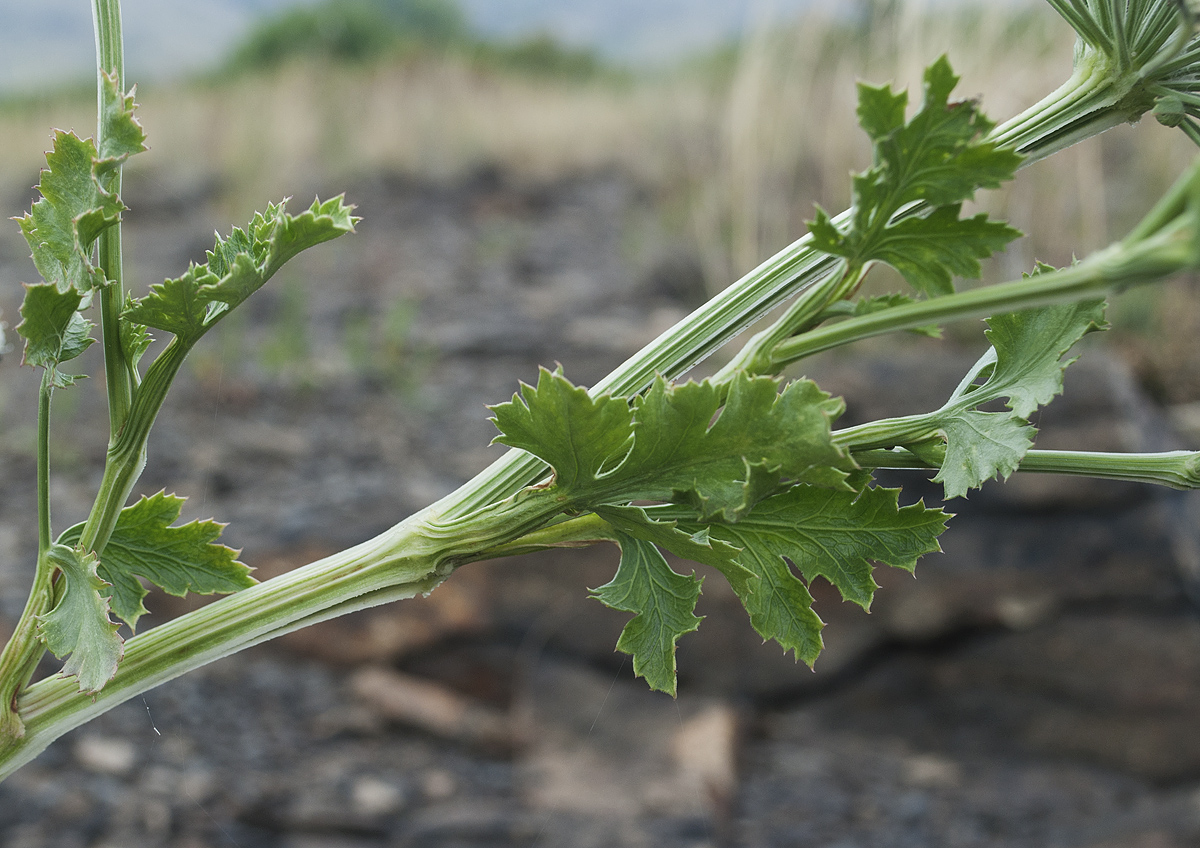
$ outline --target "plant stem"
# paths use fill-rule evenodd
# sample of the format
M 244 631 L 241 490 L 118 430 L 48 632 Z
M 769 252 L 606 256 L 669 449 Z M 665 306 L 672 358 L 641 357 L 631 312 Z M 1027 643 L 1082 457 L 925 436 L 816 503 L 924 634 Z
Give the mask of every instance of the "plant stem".
M 597 536 L 589 521 L 567 529 L 565 521 L 544 536 L 534 533 L 562 508 L 552 492 L 524 493 L 480 512 L 473 519 L 444 522 L 430 509 L 409 518 L 374 539 L 322 560 L 218 600 L 194 612 L 158 626 L 129 640 L 116 674 L 98 694 L 80 693 L 75 679 L 55 677 L 39 681 L 20 694 L 19 707 L 25 737 L 0 748 L 0 780 L 32 758 L 63 733 L 135 695 L 217 659 L 300 628 L 356 610 L 431 591 L 456 568 L 467 562 L 515 552 L 508 544 L 530 532 L 543 549 L 551 540 L 565 541 L 567 535 Z
M 669 379 L 680 377 L 763 315 L 826 276 L 834 266 L 836 259 L 813 249 L 806 234 L 737 281 L 656 339 L 591 388 L 591 394 L 633 395 L 641 391 L 659 374 Z M 1112 68 L 1093 58 L 1079 65 L 1068 80 L 1048 97 L 992 130 L 989 139 L 1025 155 L 1022 167 L 1123 123 L 1135 120 L 1154 103 L 1137 93 L 1138 78 L 1135 74 L 1116 75 Z M 447 515 L 465 515 L 485 504 L 509 496 L 545 472 L 544 462 L 513 448 L 463 487 L 436 504 Z M 847 221 L 849 211 L 834 217 L 835 225 Z
M 1050 473 L 1155 484 L 1181 490 L 1200 489 L 1200 452 L 1178 451 L 1155 453 L 1122 453 L 1044 450 L 1029 450 L 1016 470 L 1023 472 Z M 936 469 L 937 465 L 925 460 L 906 450 L 859 450 L 853 453 L 854 458 L 863 468 L 922 469 Z
M 13 633 L 0 656 L 0 749 L 10 740 L 24 736 L 24 726 L 17 712 L 17 696 L 29 682 L 45 650 L 36 633 L 38 617 L 50 610 L 53 598 L 53 568 L 46 556 L 52 543 L 49 485 L 49 428 L 53 382 L 53 370 L 47 367 L 43 372 L 39 393 L 37 441 L 37 479 L 38 551 L 34 578 L 25 607 Z
M 136 372 L 121 343 L 119 315 L 124 303 L 121 221 L 117 221 L 99 235 L 97 268 L 103 273 L 106 282 L 99 292 L 101 325 L 110 426 L 110 439 L 115 441 L 128 414 L 137 380 Z M 96 43 L 98 116 L 103 114 L 105 74 L 116 79 L 118 91 L 124 93 L 123 43 L 120 0 L 93 0 L 93 19 Z M 106 175 L 104 189 L 119 196 L 122 186 L 122 168 L 119 164 Z M 103 149 L 105 128 L 102 120 L 97 120 L 96 149 Z

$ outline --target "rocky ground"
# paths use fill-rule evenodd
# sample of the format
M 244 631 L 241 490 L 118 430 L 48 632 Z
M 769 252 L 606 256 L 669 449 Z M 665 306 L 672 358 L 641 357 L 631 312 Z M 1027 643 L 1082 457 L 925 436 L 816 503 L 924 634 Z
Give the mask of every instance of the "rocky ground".
M 649 692 L 612 648 L 625 618 L 586 598 L 616 567 L 614 551 L 597 549 L 465 567 L 430 597 L 330 622 L 220 662 L 135 699 L 66 737 L 0 787 L 0 846 L 311 848 L 550 846 L 883 846 L 1182 848 L 1200 842 L 1200 668 L 1198 499 L 1145 487 L 1029 477 L 957 501 L 943 554 L 922 560 L 917 575 L 879 573 L 883 589 L 870 616 L 815 587 L 829 646 L 812 673 L 754 635 L 733 595 L 711 579 L 701 600 L 704 625 L 680 643 L 680 698 Z M 454 186 L 382 178 L 350 189 L 364 219 L 358 236 L 329 245 L 253 300 L 246 318 L 202 350 L 161 418 L 141 488 L 190 495 L 189 515 L 231 521 L 227 537 L 264 576 L 280 572 L 374 534 L 456 486 L 498 454 L 485 408 L 556 360 L 576 382 L 593 382 L 704 296 L 696 264 L 660 230 L 652 199 L 619 174 L 594 174 L 544 187 L 513 186 L 499 173 L 483 173 Z M 1146 403 L 1123 364 L 1094 346 L 1068 374 L 1067 395 L 1043 413 L 1040 446 L 1156 450 L 1180 445 L 1161 411 Z M 916 341 L 813 362 L 808 370 L 827 389 L 847 397 L 847 422 L 929 408 L 956 384 L 972 354 Z M 8 356 L 0 367 L 0 631 L 19 615 L 33 549 L 32 373 Z M 203 233 L 221 225 L 217 186 L 131 179 L 130 279 L 156 280 L 202 257 Z M 56 520 L 63 527 L 83 515 L 99 475 L 104 414 L 96 384 L 58 395 Z M 0 240 L 0 305 L 14 322 L 17 280 L 31 279 L 23 245 L 9 233 Z M 909 475 L 906 498 L 936 499 L 936 487 Z M 157 596 L 150 608 L 169 616 L 187 605 Z

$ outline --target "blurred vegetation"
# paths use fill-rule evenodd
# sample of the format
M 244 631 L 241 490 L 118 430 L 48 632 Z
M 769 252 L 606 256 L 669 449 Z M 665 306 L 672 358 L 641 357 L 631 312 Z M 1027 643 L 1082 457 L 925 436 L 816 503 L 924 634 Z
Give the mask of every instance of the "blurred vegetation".
M 266 70 L 290 63 L 320 61 L 364 63 L 388 58 L 450 52 L 479 67 L 569 80 L 587 80 L 614 71 L 591 50 L 567 47 L 548 35 L 540 34 L 512 42 L 500 42 L 479 38 L 469 27 L 466 16 L 452 0 L 326 0 L 318 5 L 288 9 L 260 23 L 231 53 L 224 70 L 233 74 Z

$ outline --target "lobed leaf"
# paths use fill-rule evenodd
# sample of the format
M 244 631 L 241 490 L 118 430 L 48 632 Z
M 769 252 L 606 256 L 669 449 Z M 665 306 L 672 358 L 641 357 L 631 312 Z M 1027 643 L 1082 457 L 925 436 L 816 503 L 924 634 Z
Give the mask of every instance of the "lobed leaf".
M 1103 301 L 1094 300 L 1077 303 L 1047 306 L 989 318 L 987 335 L 992 344 L 994 362 L 981 385 L 966 386 L 933 416 L 946 439 L 946 454 L 935 480 L 943 483 L 947 498 L 960 497 L 992 477 L 1008 478 L 1031 447 L 1037 429 L 1027 422 L 1032 413 L 1062 391 L 1064 369 L 1075 360 L 1063 357 L 1085 334 L 1105 328 Z M 978 410 L 984 403 L 1004 399 L 1010 412 L 983 412 Z
M 109 586 L 101 593 L 111 600 L 112 611 L 132 628 L 147 611 L 142 601 L 148 592 L 137 578 L 142 577 L 172 595 L 181 597 L 190 592 L 201 594 L 227 594 L 255 584 L 248 567 L 237 560 L 237 551 L 216 542 L 225 526 L 213 521 L 193 521 L 181 526 L 171 526 L 179 517 L 185 499 L 160 491 L 123 509 L 103 553 L 98 573 Z M 59 541 L 60 545 L 77 542 L 82 524 L 65 531 Z
M 16 329 L 25 340 L 24 361 L 33 366 L 49 370 L 52 386 L 61 387 L 72 385 L 78 377 L 61 373 L 57 366 L 78 356 L 95 341 L 90 335 L 93 324 L 78 313 L 84 299 L 77 290 L 60 291 L 54 284 L 25 285 L 26 293 L 20 311 L 23 320 Z
M 81 139 L 72 132 L 55 131 L 53 151 L 47 154 L 47 167 L 42 173 L 38 188 L 42 196 L 19 222 L 31 250 L 34 263 L 45 281 L 56 286 L 63 293 L 73 290 L 82 295 L 104 282 L 101 273 L 91 264 L 90 255 L 95 241 L 104 230 L 118 221 L 126 206 L 112 189 L 108 175 L 131 155 L 146 149 L 142 129 L 134 117 L 133 93 L 122 95 L 111 77 L 101 87 L 101 119 L 105 132 L 104 150 L 98 151 L 92 139 Z
M 947 418 L 939 424 L 946 439 L 946 450 L 940 469 L 933 479 L 943 484 L 946 500 L 965 496 L 970 489 L 977 488 L 991 478 L 1007 479 L 1018 466 L 1021 460 L 1032 446 L 1037 429 L 1012 413 L 965 410 Z
M 811 666 L 822 648 L 821 631 L 824 625 L 811 607 L 813 600 L 806 584 L 821 576 L 837 588 L 844 599 L 869 609 L 877 585 L 873 577 L 873 561 L 910 571 L 922 555 L 940 550 L 937 540 L 949 518 L 941 509 L 928 509 L 921 503 L 900 508 L 897 489 L 867 488 L 858 494 L 800 485 L 765 500 L 736 524 L 712 524 L 708 529 L 713 537 L 740 548 L 739 562 L 760 578 L 749 595 L 737 590 L 756 630 L 765 638 L 773 639 Z M 693 525 L 682 521 L 685 530 Z
M 542 368 L 535 388 L 523 383 L 519 394 L 514 394 L 512 401 L 492 406 L 493 422 L 501 432 L 493 442 L 526 450 L 549 464 L 554 470 L 554 484 L 562 489 L 573 492 L 594 488 L 607 470 L 625 456 L 632 441 L 632 413 L 628 401 L 606 395 L 593 399 L 585 388 L 573 386 L 559 371 L 551 372 Z
M 908 122 L 904 121 L 907 94 L 891 92 L 890 87 L 859 86 L 858 121 L 874 143 L 873 167 L 853 177 L 854 206 L 849 228 L 843 233 L 820 207 L 809 227 L 815 248 L 862 266 L 878 261 L 894 266 L 916 290 L 934 296 L 952 292 L 951 276 L 979 277 L 980 262 L 1020 235 L 1019 231 L 981 215 L 960 220 L 960 204 L 981 188 L 994 188 L 1012 177 L 1022 158 L 1017 152 L 983 140 L 993 126 L 972 101 L 949 102 L 949 95 L 958 81 L 944 55 L 926 70 L 923 106 Z M 897 214 L 917 202 L 932 207 L 927 215 L 895 220 Z
M 66 676 L 77 676 L 80 692 L 98 692 L 114 675 L 123 652 L 123 641 L 117 632 L 119 625 L 108 618 L 109 603 L 101 591 L 108 585 L 97 574 L 97 560 L 94 554 L 82 552 L 61 543 L 48 548 L 47 555 L 51 563 L 62 572 L 63 585 L 61 597 L 53 609 L 39 618 L 38 632 L 49 650 L 60 659 L 67 658 L 61 673 Z
M 986 334 L 996 351 L 996 366 L 984 389 L 993 395 L 1007 397 L 1009 406 L 1017 416 L 1027 419 L 1038 407 L 1050 402 L 1063 389 L 1063 372 L 1075 359 L 1063 360 L 1064 356 L 1084 335 L 1107 328 L 1104 313 L 1104 300 L 1091 300 L 1077 303 L 1056 305 L 989 318 Z
M 683 635 L 697 629 L 701 619 L 693 614 L 703 581 L 692 575 L 686 577 L 673 571 L 654 544 L 617 531 L 616 535 L 621 549 L 621 560 L 616 574 L 610 582 L 594 590 L 593 596 L 609 607 L 636 614 L 625 626 L 617 643 L 616 649 L 633 656 L 634 673 L 645 678 L 652 689 L 676 695 L 676 642 Z
M 632 401 L 604 396 L 595 399 L 560 375 L 543 370 L 535 388 L 525 385 L 513 401 L 492 408 L 501 435 L 494 441 L 530 451 L 553 467 L 555 493 L 579 509 L 640 500 L 675 501 L 694 505 L 706 519 L 736 520 L 757 502 L 788 483 L 800 480 L 842 488 L 854 464 L 831 440 L 830 425 L 844 406 L 806 379 L 788 384 L 781 393 L 774 378 L 739 375 L 726 387 L 706 382 L 674 385 L 659 378 L 645 394 Z
M 265 213 L 257 213 L 246 229 L 235 228 L 227 239 L 218 235 L 205 263 L 191 266 L 182 276 L 154 285 L 145 297 L 133 301 L 122 313 L 123 320 L 173 333 L 185 345 L 193 344 L 225 314 L 243 302 L 263 285 L 286 261 L 305 249 L 353 231 L 356 219 L 341 195 L 325 202 L 315 200 L 307 210 L 294 216 L 286 212 L 284 203 L 270 205 Z
M 677 521 L 662 521 L 651 519 L 643 508 L 632 506 L 608 506 L 597 508 L 596 514 L 625 535 L 654 544 L 684 559 L 706 564 L 720 571 L 739 595 L 753 591 L 756 574 L 738 562 L 739 549 L 712 537 L 707 528 L 699 528 L 689 533 L 679 528 Z

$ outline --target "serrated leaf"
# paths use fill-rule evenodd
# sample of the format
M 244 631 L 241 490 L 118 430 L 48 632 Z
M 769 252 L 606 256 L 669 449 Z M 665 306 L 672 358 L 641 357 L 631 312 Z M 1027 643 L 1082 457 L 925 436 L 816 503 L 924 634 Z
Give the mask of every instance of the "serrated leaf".
M 103 593 L 111 599 L 112 611 L 133 629 L 146 610 L 142 602 L 147 592 L 137 577 L 142 577 L 172 595 L 181 597 L 190 592 L 201 594 L 228 594 L 256 584 L 248 567 L 237 560 L 237 551 L 216 542 L 225 526 L 213 521 L 193 521 L 180 526 L 172 526 L 179 516 L 185 499 L 160 491 L 123 509 L 101 558 L 98 575 L 111 585 Z M 73 544 L 78 538 L 82 524 L 63 533 L 59 544 Z
M 986 377 L 980 385 L 966 386 L 932 417 L 946 438 L 946 455 L 935 481 L 944 483 L 947 498 L 959 497 L 991 478 L 1007 479 L 1031 447 L 1037 430 L 1027 422 L 1032 413 L 1062 391 L 1063 370 L 1075 359 L 1064 359 L 1068 351 L 1087 333 L 1104 328 L 1103 301 L 1090 301 L 1025 310 L 989 319 L 987 335 L 993 346 L 991 357 L 981 359 Z M 989 402 L 1004 399 L 1011 412 L 981 412 L 977 408 Z
M 701 619 L 693 614 L 703 581 L 692 575 L 686 577 L 673 571 L 654 544 L 617 532 L 622 558 L 616 574 L 610 582 L 592 591 L 592 596 L 611 608 L 636 614 L 623 628 L 616 650 L 632 655 L 635 674 L 644 677 L 652 689 L 676 695 L 676 642 L 683 635 L 697 629 Z
M 706 514 L 705 519 L 732 518 L 724 513 L 730 502 L 727 480 L 742 481 L 746 500 L 764 493 L 752 475 L 753 467 L 769 469 L 783 479 L 804 480 L 813 475 L 828 481 L 827 469 L 853 470 L 854 465 L 830 440 L 830 425 L 844 409 L 841 399 L 833 399 L 809 380 L 792 381 L 780 393 L 775 379 L 737 374 L 726 391 L 708 381 L 670 386 L 660 379 L 634 405 L 634 443 L 622 465 L 614 473 L 614 490 L 630 499 L 680 500 L 681 493 L 690 493 L 689 500 L 702 504 L 709 502 L 716 507 Z
M 631 506 L 597 507 L 596 514 L 622 533 L 659 546 L 682 558 L 714 567 L 722 574 L 739 595 L 752 592 L 756 575 L 738 562 L 738 549 L 711 537 L 707 529 L 703 528 L 689 532 L 679 529 L 676 521 L 657 521 L 650 518 L 642 508 Z
M 812 597 L 804 583 L 821 576 L 837 588 L 844 599 L 869 609 L 876 588 L 872 563 L 877 562 L 910 571 L 922 555 L 940 550 L 937 539 L 944 530 L 948 516 L 940 509 L 926 509 L 922 503 L 900 508 L 897 501 L 899 490 L 868 487 L 858 494 L 800 485 L 764 501 L 736 525 L 711 525 L 710 534 L 742 549 L 738 560 L 761 578 L 753 594 L 741 597 L 755 628 L 764 638 L 773 639 L 811 666 L 821 649 L 821 621 L 811 609 Z M 789 560 L 799 572 L 799 576 L 787 565 Z
M 984 482 L 992 478 L 1006 479 L 1018 466 L 1021 460 L 1032 446 L 1036 428 L 1010 413 L 967 410 L 946 419 L 939 425 L 947 439 L 945 456 L 940 469 L 934 480 L 943 484 L 946 499 L 965 496 L 969 489 L 979 487 Z
M 108 618 L 109 602 L 101 593 L 107 584 L 97 575 L 97 561 L 94 554 L 81 552 L 61 544 L 55 544 L 47 552 L 48 560 L 62 572 L 63 586 L 61 598 L 52 611 L 38 618 L 38 633 L 50 651 L 60 659 L 67 658 L 61 673 L 66 676 L 77 676 L 80 692 L 98 692 L 113 676 L 123 653 L 123 641 L 117 633 L 119 625 Z
M 148 295 L 142 298 L 130 300 L 122 313 L 122 322 L 139 324 L 168 332 L 184 340 L 195 341 L 205 332 L 211 301 L 200 293 L 205 280 L 216 279 L 203 265 L 192 265 L 184 275 L 152 286 Z
M 24 360 L 27 364 L 48 369 L 53 386 L 60 387 L 72 385 L 78 377 L 61 373 L 58 369 L 59 365 L 78 356 L 95 341 L 90 335 L 93 324 L 78 313 L 84 298 L 73 289 L 61 293 L 54 284 L 25 285 L 25 297 L 20 310 L 23 319 L 16 329 L 25 340 Z
M 1016 415 L 1026 419 L 1040 406 L 1048 403 L 1062 391 L 1064 369 L 1075 359 L 1063 360 L 1066 354 L 1085 334 L 1106 328 L 1103 299 L 1070 304 L 1055 305 L 989 318 L 986 334 L 996 351 L 997 360 L 995 368 L 984 389 L 993 396 L 1006 396 L 1010 407 Z
M 315 200 L 307 210 L 294 216 L 286 212 L 284 204 L 271 204 L 265 213 L 257 213 L 245 230 L 235 228 L 227 239 L 217 235 L 213 250 L 208 252 L 206 263 L 192 266 L 182 276 L 151 287 L 149 294 L 133 302 L 122 314 L 123 319 L 172 333 L 185 344 L 192 344 L 226 314 L 263 286 L 286 261 L 305 249 L 353 231 L 356 219 L 341 195 L 326 202 Z
M 585 388 L 573 386 L 560 372 L 552 372 L 542 368 L 535 388 L 522 383 L 520 393 L 514 395 L 512 401 L 492 406 L 493 422 L 501 432 L 492 442 L 523 449 L 539 457 L 554 469 L 556 485 L 571 492 L 596 486 L 605 468 L 610 469 L 624 457 L 632 440 L 632 412 L 626 400 L 605 395 L 598 398 L 591 398 Z
M 102 275 L 90 262 L 92 248 L 100 233 L 119 220 L 125 206 L 112 189 L 110 174 L 131 155 L 145 149 L 143 132 L 133 115 L 133 94 L 122 95 L 111 77 L 101 87 L 100 108 L 104 150 L 98 151 L 92 139 L 81 139 L 73 133 L 55 131 L 53 149 L 47 156 L 47 168 L 43 170 L 38 188 L 42 196 L 19 222 L 31 250 L 33 261 L 45 281 L 56 286 L 61 293 L 73 290 L 83 294 L 104 282 Z
M 131 369 L 136 370 L 139 362 L 154 340 L 145 325 L 126 319 L 119 322 L 119 335 L 122 348 Z M 126 293 L 123 309 L 127 310 L 132 308 L 134 301 L 132 295 Z
M 100 106 L 101 143 L 98 152 L 97 172 L 102 175 L 111 171 L 137 153 L 147 151 L 145 131 L 134 116 L 136 106 L 135 102 L 136 86 L 127 93 L 121 93 L 117 77 L 104 72 L 101 89 Z
M 983 270 L 979 261 L 1001 250 L 1022 233 L 1001 222 L 990 221 L 985 213 L 966 219 L 959 219 L 960 204 L 950 204 L 939 208 L 927 217 L 908 218 L 886 228 L 875 242 L 872 257 L 895 268 L 915 290 L 934 296 L 954 293 L 952 277 L 979 278 Z
M 45 281 L 55 285 L 60 292 L 75 291 L 84 294 L 100 283 L 89 256 L 92 244 L 103 229 L 117 222 L 124 207 L 120 199 L 101 188 L 94 169 L 98 156 L 93 141 L 79 138 L 72 133 L 57 131 L 54 137 L 54 148 L 47 156 L 48 168 L 43 171 L 38 188 L 42 196 L 18 222 L 30 247 L 34 264 Z
M 908 122 L 903 121 L 907 97 L 888 88 L 859 85 L 858 121 L 874 143 L 873 167 L 853 178 L 854 211 L 844 232 L 820 208 L 809 226 L 814 246 L 862 268 L 876 261 L 892 265 L 919 291 L 934 295 L 952 292 L 951 275 L 975 277 L 980 273 L 979 259 L 986 258 L 1020 234 L 1002 223 L 988 221 L 984 214 L 960 221 L 960 205 L 981 188 L 993 188 L 1012 177 L 1022 158 L 1013 151 L 982 140 L 992 126 L 972 101 L 949 102 L 950 93 L 958 81 L 944 55 L 926 70 L 924 105 Z M 894 220 L 898 212 L 919 201 L 933 208 L 925 216 Z
M 738 374 L 726 389 L 708 382 L 672 385 L 660 379 L 630 406 L 624 399 L 591 398 L 560 375 L 543 371 L 536 388 L 525 386 L 513 401 L 493 408 L 494 420 L 502 432 L 495 441 L 529 451 L 554 467 L 557 495 L 581 508 L 637 500 L 672 500 L 695 504 L 708 519 L 734 520 L 779 486 L 780 480 L 803 480 L 844 487 L 844 476 L 856 466 L 830 439 L 830 425 L 844 407 L 808 380 L 795 381 L 779 392 L 775 379 Z

